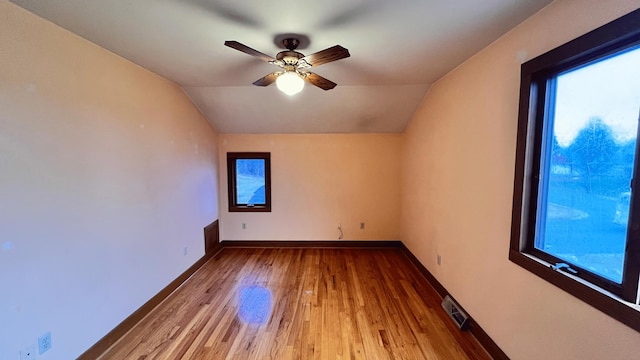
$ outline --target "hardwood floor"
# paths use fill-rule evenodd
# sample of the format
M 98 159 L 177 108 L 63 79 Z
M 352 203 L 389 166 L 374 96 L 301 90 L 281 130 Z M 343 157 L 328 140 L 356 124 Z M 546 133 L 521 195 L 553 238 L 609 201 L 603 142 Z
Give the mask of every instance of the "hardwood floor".
M 326 359 L 485 359 L 491 358 L 469 332 L 460 332 L 442 310 L 439 297 L 400 249 L 280 249 L 226 248 L 211 259 L 182 286 L 99 358 L 106 359 Z

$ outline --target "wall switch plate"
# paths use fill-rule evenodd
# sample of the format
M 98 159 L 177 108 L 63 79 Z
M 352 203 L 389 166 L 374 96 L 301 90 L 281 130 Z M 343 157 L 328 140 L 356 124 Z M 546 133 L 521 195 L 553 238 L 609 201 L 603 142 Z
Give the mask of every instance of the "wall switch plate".
M 186 256 L 188 253 L 188 248 L 189 247 L 185 246 L 183 248 L 183 256 Z
M 246 229 L 246 223 L 242 223 L 242 229 Z
M 47 351 L 52 347 L 51 338 L 51 334 L 52 333 L 48 332 L 38 338 L 38 342 L 39 354 L 42 354 Z
M 36 358 L 36 349 L 35 345 L 32 345 L 20 351 L 20 360 L 35 360 Z

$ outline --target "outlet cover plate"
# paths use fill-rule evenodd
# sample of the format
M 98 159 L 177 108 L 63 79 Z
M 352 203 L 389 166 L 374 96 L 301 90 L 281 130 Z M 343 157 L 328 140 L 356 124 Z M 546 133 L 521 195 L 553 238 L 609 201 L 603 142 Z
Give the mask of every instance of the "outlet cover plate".
M 47 351 L 52 347 L 51 338 L 51 334 L 52 333 L 48 332 L 38 338 L 38 342 L 39 354 L 42 354 Z

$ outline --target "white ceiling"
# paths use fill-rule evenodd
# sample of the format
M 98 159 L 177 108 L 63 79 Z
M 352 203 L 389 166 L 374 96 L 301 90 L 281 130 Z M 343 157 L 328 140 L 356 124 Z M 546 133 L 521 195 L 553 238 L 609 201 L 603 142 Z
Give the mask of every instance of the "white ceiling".
M 432 83 L 465 60 L 550 2 L 546 0 L 324 0 L 314 1 L 198 0 L 11 0 L 16 4 L 148 69 L 180 84 L 216 129 L 224 133 L 283 133 L 402 132 Z M 274 85 L 265 88 L 253 86 L 252 82 L 279 68 L 223 45 L 225 40 L 235 40 L 273 57 L 281 48 L 273 41 L 276 36 L 284 33 L 303 34 L 310 39 L 309 47 L 297 50 L 307 55 L 338 44 L 348 49 L 352 57 L 313 68 L 314 72 L 337 83 L 336 89 L 325 91 L 308 84 L 301 94 L 290 97 L 280 93 Z

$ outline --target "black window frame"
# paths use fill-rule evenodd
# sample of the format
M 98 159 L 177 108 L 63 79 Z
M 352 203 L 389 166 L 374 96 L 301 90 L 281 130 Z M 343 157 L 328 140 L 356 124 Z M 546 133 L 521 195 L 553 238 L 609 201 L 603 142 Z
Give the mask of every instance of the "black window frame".
M 563 271 L 557 264 L 563 261 L 534 247 L 538 193 L 538 179 L 543 141 L 552 141 L 543 132 L 543 126 L 554 99 L 555 79 L 558 74 L 584 66 L 640 44 L 640 9 L 626 15 L 523 64 L 521 68 L 520 100 L 519 104 L 512 221 L 509 259 L 515 263 L 640 332 L 640 311 L 632 306 L 638 303 L 638 282 L 640 275 L 640 196 L 634 196 L 632 191 L 623 280 L 622 286 L 580 267 L 570 266 L 576 273 Z M 636 150 L 632 188 L 640 189 L 640 170 L 639 141 Z
M 228 198 L 229 212 L 271 212 L 271 177 L 270 154 L 269 152 L 227 152 Z M 247 204 L 241 204 L 237 203 L 236 170 L 236 161 L 241 159 L 244 160 L 264 160 L 265 164 L 265 204 L 255 204 L 251 205 Z

